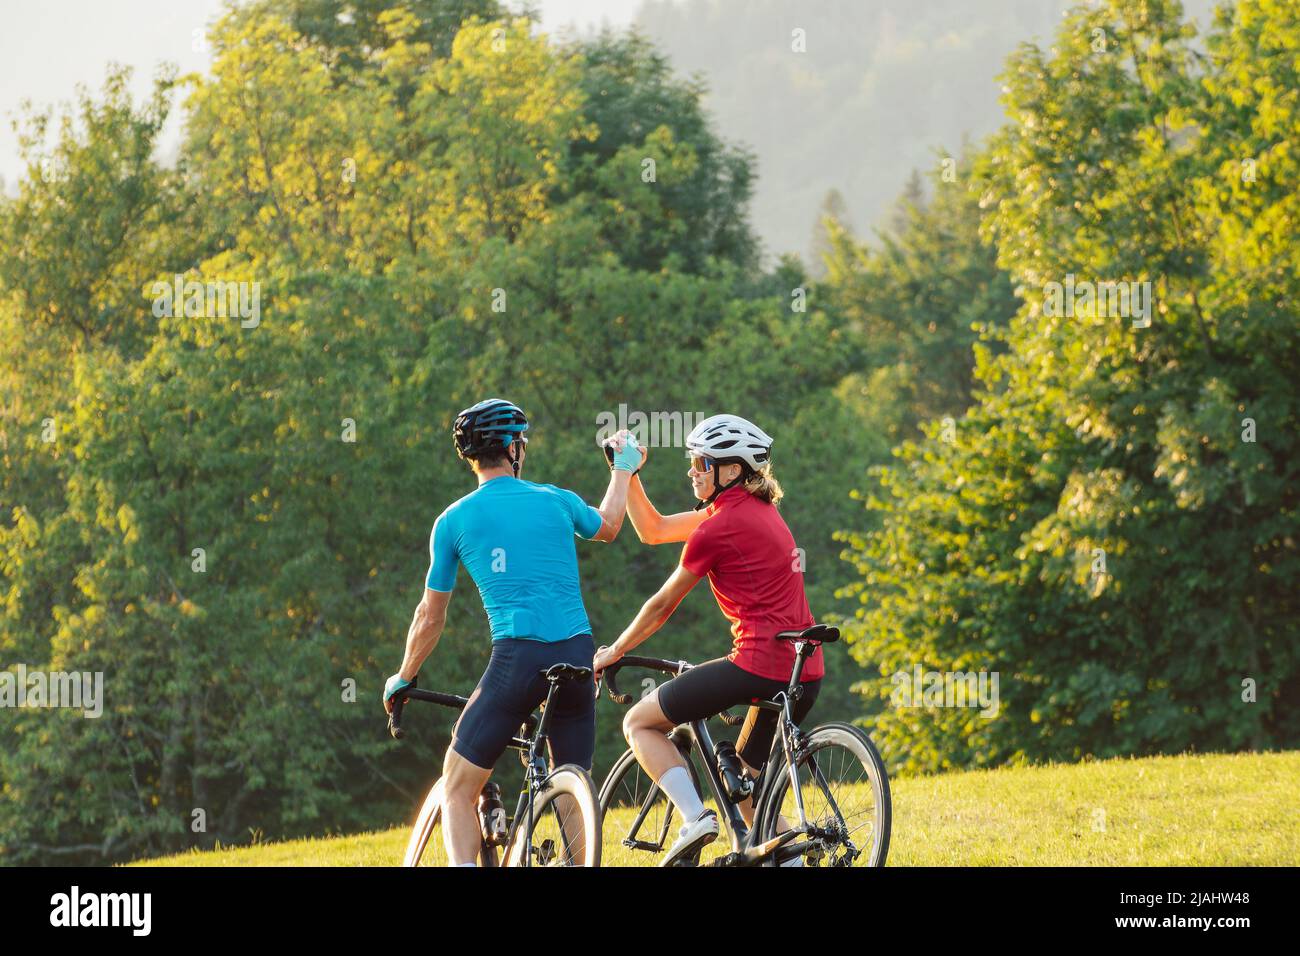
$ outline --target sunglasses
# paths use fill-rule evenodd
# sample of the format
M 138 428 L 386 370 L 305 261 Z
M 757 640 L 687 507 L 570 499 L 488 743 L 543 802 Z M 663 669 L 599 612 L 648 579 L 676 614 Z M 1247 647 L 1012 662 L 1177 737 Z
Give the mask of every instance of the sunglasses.
M 713 459 L 703 456 L 697 456 L 691 455 L 690 459 L 692 467 L 696 472 L 703 473 L 710 471 L 714 464 Z

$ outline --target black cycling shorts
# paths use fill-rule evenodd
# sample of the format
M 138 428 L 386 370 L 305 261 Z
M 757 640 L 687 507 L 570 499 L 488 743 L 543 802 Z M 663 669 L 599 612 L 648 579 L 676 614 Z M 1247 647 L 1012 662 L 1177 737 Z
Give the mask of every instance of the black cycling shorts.
M 531 713 L 546 699 L 549 685 L 541 673 L 552 664 L 562 663 L 591 668 L 595 649 L 591 635 L 579 635 L 557 643 L 507 637 L 494 641 L 489 663 L 453 730 L 452 747 L 457 754 L 482 769 L 492 768 Z M 551 703 L 547 731 L 553 766 L 572 762 L 590 771 L 594 754 L 595 734 L 594 681 L 590 678 L 584 682 L 573 681 L 561 683 Z
M 787 688 L 789 681 L 764 678 L 748 672 L 724 657 L 701 664 L 670 680 L 658 688 L 658 704 L 667 718 L 677 725 L 713 716 L 731 707 L 749 703 L 756 698 L 768 699 Z M 751 706 L 736 743 L 736 748 L 744 762 L 756 771 L 761 769 L 767 759 L 775 736 L 777 712 Z M 793 706 L 794 720 L 799 723 L 808 714 L 819 692 L 819 680 L 802 683 L 803 693 Z

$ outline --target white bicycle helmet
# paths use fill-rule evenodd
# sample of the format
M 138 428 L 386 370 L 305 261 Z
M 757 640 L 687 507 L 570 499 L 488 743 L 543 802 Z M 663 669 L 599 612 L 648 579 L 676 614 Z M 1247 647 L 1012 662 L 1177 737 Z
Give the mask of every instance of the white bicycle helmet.
M 752 423 L 738 416 L 727 414 L 718 414 L 699 422 L 686 438 L 687 455 L 703 455 L 720 463 L 743 462 L 756 471 L 768 463 L 773 439 Z

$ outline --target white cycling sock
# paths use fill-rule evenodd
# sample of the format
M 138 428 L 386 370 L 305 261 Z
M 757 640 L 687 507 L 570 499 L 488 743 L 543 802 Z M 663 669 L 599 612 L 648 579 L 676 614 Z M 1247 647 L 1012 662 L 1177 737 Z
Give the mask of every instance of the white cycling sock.
M 705 807 L 696 791 L 686 767 L 678 766 L 670 769 L 661 776 L 658 785 L 672 802 L 687 823 L 696 821 L 705 811 Z

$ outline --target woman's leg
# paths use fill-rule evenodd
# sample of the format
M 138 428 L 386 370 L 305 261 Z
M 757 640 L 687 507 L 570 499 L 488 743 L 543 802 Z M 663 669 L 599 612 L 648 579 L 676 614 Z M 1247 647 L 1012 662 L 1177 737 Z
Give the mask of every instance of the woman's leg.
M 685 767 L 684 761 L 676 746 L 666 735 L 677 725 L 664 714 L 659 703 L 659 690 L 642 699 L 629 710 L 623 722 L 623 730 L 625 738 L 634 751 L 638 761 L 650 776 L 656 780 L 665 772 L 674 767 Z
M 755 679 L 725 657 L 703 663 L 664 683 L 632 707 L 624 719 L 624 734 L 642 767 L 656 780 L 673 768 L 687 769 L 676 745 L 665 736 L 677 725 L 711 717 L 738 703 L 747 702 Z
M 667 735 L 678 723 L 665 715 L 659 701 L 659 689 L 633 706 L 626 716 L 623 724 L 624 734 L 643 769 L 662 789 L 686 821 L 697 819 L 704 810 L 703 804 L 696 792 L 685 762 L 676 745 Z
M 662 685 L 632 708 L 624 723 L 625 734 L 643 768 L 658 784 L 688 822 L 699 818 L 705 809 L 683 758 L 676 746 L 666 735 L 677 725 L 711 717 L 762 692 L 767 682 L 744 671 L 728 659 L 721 658 L 696 666 Z
M 637 703 L 629 712 L 624 722 L 624 733 L 638 761 L 680 815 L 682 821 L 677 838 L 660 862 L 660 866 L 671 865 L 698 852 L 702 847 L 716 839 L 720 829 L 716 814 L 706 809 L 681 753 L 668 734 L 677 724 L 699 718 L 705 714 L 671 712 L 672 716 L 665 712 L 661 699 L 664 689 L 683 678 L 677 677 Z
M 736 742 L 738 755 L 751 780 L 757 781 L 766 760 L 755 756 L 759 752 L 765 758 L 773 740 L 776 723 L 776 716 L 773 712 L 754 707 L 750 707 Z M 752 827 L 755 809 L 753 794 L 737 806 L 747 826 Z
M 772 711 L 751 707 L 737 740 L 737 750 L 752 778 L 757 779 L 769 757 L 776 732 L 778 715 Z M 802 694 L 792 707 L 792 716 L 797 724 L 801 724 L 810 711 L 820 691 L 821 684 L 820 680 L 802 684 Z M 752 797 L 738 805 L 747 825 L 753 826 L 754 809 Z M 783 683 L 774 681 L 772 686 L 763 696 L 771 697 L 785 689 Z M 779 816 L 777 827 L 777 833 L 790 828 L 784 816 Z

